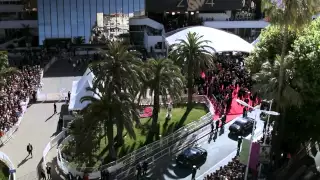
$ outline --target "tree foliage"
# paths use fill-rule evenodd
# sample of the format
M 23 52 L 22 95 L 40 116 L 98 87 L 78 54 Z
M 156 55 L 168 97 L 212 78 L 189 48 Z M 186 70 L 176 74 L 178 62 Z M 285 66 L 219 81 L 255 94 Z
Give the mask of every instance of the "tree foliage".
M 201 36 L 195 33 L 189 33 L 187 35 L 186 40 L 182 39 L 177 40 L 177 41 L 172 47 L 171 57 L 175 61 L 178 66 L 182 67 L 182 71 L 185 75 L 187 80 L 188 96 L 188 101 L 187 112 L 190 112 L 192 108 L 192 97 L 194 89 L 194 80 L 199 77 L 201 72 L 213 67 L 214 63 L 214 57 L 213 53 L 208 50 L 215 50 L 207 44 L 211 41 L 203 40 L 203 36 Z
M 146 84 L 148 89 L 150 89 L 150 94 L 153 94 L 154 98 L 153 106 L 152 129 L 152 134 L 150 134 L 147 141 L 151 142 L 153 140 L 153 136 L 157 134 L 158 128 L 158 114 L 160 110 L 160 94 L 164 100 L 162 102 L 166 103 L 168 94 L 171 98 L 176 100 L 180 98 L 181 93 L 184 86 L 184 78 L 179 67 L 175 65 L 173 61 L 169 59 L 164 58 L 162 59 L 151 59 L 146 62 L 144 67 L 144 71 L 147 78 Z M 154 136 L 157 138 L 159 136 Z
M 285 125 L 282 132 L 285 138 L 282 141 L 282 150 L 293 150 L 300 147 L 300 144 L 311 140 L 315 141 L 320 140 L 319 135 L 320 122 L 318 121 L 320 113 L 320 83 L 320 33 L 318 29 L 320 28 L 320 21 L 316 20 L 309 25 L 302 31 L 296 34 L 293 32 L 289 33 L 288 44 L 288 52 L 286 52 L 285 61 L 283 65 L 284 71 L 284 78 L 283 95 L 280 102 L 275 102 L 282 106 L 282 113 L 286 114 L 282 120 Z M 274 27 L 270 27 L 262 33 L 262 37 L 255 50 L 246 60 L 245 65 L 252 75 L 255 84 L 252 90 L 259 92 L 262 98 L 271 99 L 276 96 L 278 88 L 278 84 L 280 60 L 280 50 L 281 44 L 278 43 L 283 35 L 279 28 Z
M 294 43 L 293 49 L 286 58 L 291 65 L 292 63 L 292 71 L 293 69 L 292 79 L 296 79 L 296 88 L 303 100 L 303 106 L 297 107 L 293 107 L 289 110 L 292 117 L 286 119 L 288 125 L 289 123 L 291 128 L 285 131 L 290 135 L 290 133 L 295 132 L 299 142 L 305 142 L 310 140 L 315 141 L 320 141 L 320 134 L 319 130 L 320 126 L 319 118 L 320 112 L 320 66 L 320 34 L 319 30 L 320 26 L 320 20 L 318 19 L 310 24 L 297 39 Z M 294 119 L 293 116 L 297 116 Z
M 247 70 L 248 70 L 250 74 L 254 74 L 260 71 L 262 67 L 262 64 L 266 62 L 267 61 L 271 64 L 273 64 L 276 59 L 276 57 L 281 55 L 281 48 L 283 41 L 283 37 L 284 35 L 280 28 L 276 26 L 270 26 L 263 30 L 259 37 L 259 41 L 256 45 L 255 49 L 245 60 L 245 66 Z M 293 49 L 292 45 L 297 36 L 297 32 L 292 30 L 290 30 L 288 34 L 288 39 L 286 44 L 287 48 L 286 54 Z

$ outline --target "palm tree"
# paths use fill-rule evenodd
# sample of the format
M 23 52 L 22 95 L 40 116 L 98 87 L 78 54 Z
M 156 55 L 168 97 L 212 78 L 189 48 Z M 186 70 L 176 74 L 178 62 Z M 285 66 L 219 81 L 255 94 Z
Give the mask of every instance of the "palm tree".
M 72 41 L 74 45 L 75 44 L 77 45 L 84 44 L 85 43 L 85 39 L 81 36 L 77 36 L 79 37 L 74 37 Z
M 146 83 L 148 88 L 150 88 L 150 93 L 153 94 L 153 101 L 154 107 L 153 105 L 152 126 L 152 135 L 150 141 L 153 137 L 158 131 L 158 114 L 160 110 L 160 94 L 163 98 L 163 103 L 165 103 L 168 95 L 172 98 L 179 98 L 182 92 L 184 85 L 184 78 L 181 73 L 181 71 L 179 67 L 175 65 L 173 61 L 169 59 L 164 58 L 159 60 L 151 59 L 147 61 L 144 68 L 147 79 Z
M 281 54 L 279 62 L 278 84 L 277 95 L 274 97 L 276 102 L 276 110 L 278 111 L 282 110 L 281 108 L 281 104 L 284 94 L 284 90 L 286 86 L 285 75 L 286 74 L 285 67 L 285 58 L 287 50 L 287 46 L 288 34 L 289 29 L 298 30 L 302 28 L 312 20 L 312 16 L 315 14 L 320 2 L 319 0 L 282 0 L 278 1 L 270 0 L 263 0 L 262 5 L 263 10 L 264 9 L 265 13 L 270 19 L 271 24 L 278 26 L 281 28 L 284 35 L 283 37 L 282 44 Z M 278 133 L 277 138 L 274 138 L 275 142 L 277 151 L 280 151 L 279 146 L 283 137 L 280 129 L 284 128 L 284 112 L 281 112 L 281 115 L 279 119 L 275 124 L 275 129 Z M 276 155 L 279 157 L 280 152 L 277 152 Z M 281 124 L 279 130 L 279 123 Z
M 141 70 L 142 61 L 138 58 L 138 54 L 134 51 L 130 51 L 128 46 L 119 41 L 115 41 L 113 42 L 108 42 L 106 46 L 106 50 L 100 52 L 104 55 L 104 59 L 98 62 L 93 63 L 91 67 L 98 67 L 99 70 L 94 70 L 94 73 L 99 81 L 105 82 L 106 78 L 111 78 L 111 82 L 112 86 L 110 86 L 108 91 L 111 91 L 116 94 L 127 93 L 131 94 L 133 97 L 133 92 L 136 92 L 139 88 L 141 76 L 143 78 L 143 74 Z M 123 111 L 136 111 L 136 109 L 133 104 L 134 102 L 134 97 L 131 104 L 127 103 L 128 104 L 123 103 L 123 107 L 120 107 L 114 112 L 118 112 L 117 123 L 117 137 L 116 135 L 117 144 L 123 144 L 123 133 L 124 127 L 132 138 L 134 136 L 134 131 L 131 130 L 132 124 L 132 117 L 127 117 Z M 119 96 L 120 100 L 125 101 L 126 100 Z M 122 109 L 124 107 L 129 109 Z
M 295 1 L 291 0 L 283 0 L 279 1 L 267 0 L 263 0 L 262 6 L 264 9 L 266 14 L 270 19 L 271 24 L 278 26 L 282 29 L 282 33 L 284 34 L 282 43 L 282 47 L 280 60 L 279 75 L 279 80 L 278 82 L 279 86 L 277 96 L 275 96 L 277 101 L 280 102 L 283 92 L 284 82 L 285 68 L 284 68 L 286 52 L 287 52 L 287 47 L 288 33 L 289 29 L 299 30 L 304 27 L 304 25 L 308 24 L 312 19 L 311 17 L 315 14 L 320 2 L 319 0 L 299 0 Z M 280 110 L 280 103 L 279 104 L 277 110 Z
M 4 84 L 5 82 L 5 77 L 12 74 L 17 72 L 18 70 L 16 68 L 12 67 L 9 66 L 8 57 L 8 55 L 4 52 L 0 52 L 0 84 Z
M 266 99 L 271 99 L 277 96 L 279 85 L 279 80 L 280 58 L 278 55 L 272 65 L 270 61 L 263 63 L 259 72 L 253 75 L 253 79 L 255 83 L 253 86 L 253 92 L 258 94 L 262 97 Z M 283 65 L 284 71 L 285 69 L 284 80 L 283 94 L 281 103 L 277 102 L 282 109 L 286 109 L 292 105 L 296 106 L 300 106 L 302 103 L 302 99 L 300 94 L 296 90 L 297 86 L 301 83 L 296 83 L 297 79 L 292 79 L 293 70 L 292 64 L 287 62 Z
M 187 35 L 186 40 L 182 39 L 177 40 L 177 42 L 171 48 L 173 49 L 172 54 L 176 59 L 174 59 L 178 65 L 183 67 L 182 72 L 186 75 L 188 92 L 188 98 L 187 115 L 191 111 L 193 107 L 192 96 L 194 92 L 194 82 L 195 78 L 199 77 L 201 72 L 205 70 L 214 66 L 214 57 L 213 53 L 214 49 L 210 46 L 206 44 L 211 42 L 207 40 L 203 40 L 203 36 L 199 36 L 198 34 L 189 32 Z

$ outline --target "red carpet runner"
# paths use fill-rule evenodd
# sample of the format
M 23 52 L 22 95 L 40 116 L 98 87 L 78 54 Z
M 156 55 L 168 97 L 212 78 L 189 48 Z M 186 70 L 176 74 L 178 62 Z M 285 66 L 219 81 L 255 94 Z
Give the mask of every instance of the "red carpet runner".
M 227 123 L 231 121 L 237 117 L 241 116 L 243 112 L 243 107 L 245 107 L 241 105 L 236 102 L 237 97 L 239 88 L 235 89 L 233 93 L 233 97 L 230 111 L 227 115 L 226 122 Z M 219 114 L 218 111 L 214 117 L 214 121 L 215 120 L 219 118 Z M 211 100 L 213 101 L 212 104 L 216 105 L 216 102 L 213 102 L 216 100 Z M 252 105 L 252 101 L 250 100 L 249 99 L 249 104 Z M 215 109 L 217 109 L 216 106 Z

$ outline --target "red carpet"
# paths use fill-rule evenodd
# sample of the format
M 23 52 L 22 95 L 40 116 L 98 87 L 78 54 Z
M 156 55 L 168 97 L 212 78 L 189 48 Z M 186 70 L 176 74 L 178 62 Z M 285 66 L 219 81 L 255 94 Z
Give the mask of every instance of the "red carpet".
M 238 88 L 234 90 L 233 94 L 233 98 L 232 100 L 230 112 L 227 114 L 226 123 L 227 123 L 231 121 L 237 117 L 241 116 L 243 112 L 243 106 L 237 103 L 236 100 L 238 98 L 237 96 L 239 88 Z M 218 113 L 214 116 L 214 120 L 218 119 L 219 117 L 219 113 Z M 249 99 L 249 104 L 252 105 L 252 101 L 250 100 Z M 215 102 L 212 103 L 215 104 Z
M 153 108 L 151 107 L 148 107 L 144 108 L 143 112 L 142 113 L 141 111 L 140 118 L 145 118 L 153 116 L 152 115 Z

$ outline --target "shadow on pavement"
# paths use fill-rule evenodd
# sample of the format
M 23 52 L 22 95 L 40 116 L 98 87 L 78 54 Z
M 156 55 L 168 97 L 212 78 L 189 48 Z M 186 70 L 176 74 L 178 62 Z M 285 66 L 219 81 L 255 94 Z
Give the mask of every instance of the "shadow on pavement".
M 165 156 L 161 158 L 161 160 L 151 167 L 147 176 L 152 179 L 155 180 L 162 180 L 166 179 L 165 177 L 172 179 L 182 179 L 187 177 L 191 175 L 192 171 L 192 169 L 191 168 L 178 166 L 177 165 L 175 161 L 175 158 L 167 156 Z M 200 169 L 205 162 L 205 161 L 200 164 Z
M 31 159 L 31 156 L 27 155 L 17 166 L 18 169 L 20 167 L 30 159 Z
M 78 76 L 82 76 L 87 68 L 87 64 L 82 64 L 74 68 L 72 63 L 68 62 L 68 60 L 63 59 L 59 59 L 61 60 L 57 60 L 54 64 L 53 62 L 52 66 L 45 72 L 44 77 L 63 77 Z

